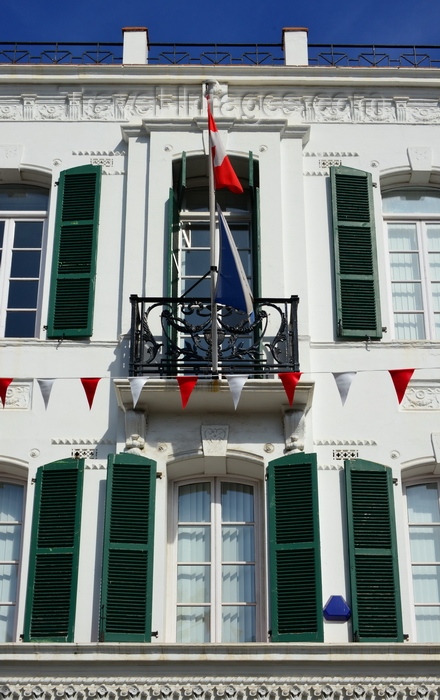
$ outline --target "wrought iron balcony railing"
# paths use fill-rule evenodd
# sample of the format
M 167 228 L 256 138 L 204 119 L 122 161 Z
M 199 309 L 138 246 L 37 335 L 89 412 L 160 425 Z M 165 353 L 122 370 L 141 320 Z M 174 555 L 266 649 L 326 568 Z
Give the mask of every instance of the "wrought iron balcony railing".
M 212 375 L 212 343 L 211 339 L 212 317 L 210 300 L 203 299 L 139 297 L 133 294 L 130 298 L 132 309 L 132 318 L 130 340 L 130 376 L 155 374 L 163 377 L 181 374 Z M 299 371 L 297 315 L 298 296 L 288 298 L 260 298 L 254 300 L 254 320 L 249 320 L 245 314 L 230 307 L 217 307 L 219 373 L 224 374 L 244 374 L 256 376 L 265 376 L 284 371 Z

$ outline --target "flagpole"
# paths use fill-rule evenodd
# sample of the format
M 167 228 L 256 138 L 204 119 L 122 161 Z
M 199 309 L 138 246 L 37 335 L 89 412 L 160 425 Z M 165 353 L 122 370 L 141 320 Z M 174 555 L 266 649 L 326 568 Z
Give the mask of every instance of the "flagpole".
M 210 261 L 211 283 L 211 342 L 212 364 L 212 376 L 218 377 L 218 338 L 217 315 L 217 306 L 215 302 L 215 296 L 217 280 L 217 264 L 216 225 L 215 188 L 212 152 L 211 139 L 210 134 L 208 129 L 209 149 L 209 203 L 210 225 Z M 206 84 L 206 94 L 208 102 L 208 109 L 210 108 L 211 92 L 209 83 Z

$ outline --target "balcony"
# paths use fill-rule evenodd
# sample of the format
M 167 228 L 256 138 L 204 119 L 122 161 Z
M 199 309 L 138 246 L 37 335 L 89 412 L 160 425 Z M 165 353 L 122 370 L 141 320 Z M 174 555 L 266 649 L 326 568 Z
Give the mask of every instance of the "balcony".
M 154 375 L 164 378 L 184 374 L 211 377 L 216 374 L 212 370 L 212 315 L 210 301 L 206 299 L 164 298 L 142 297 L 133 294 L 130 298 L 132 317 L 130 339 L 130 376 Z M 217 307 L 218 351 L 218 371 L 222 375 L 243 374 L 254 377 L 267 377 L 285 371 L 299 371 L 297 312 L 299 297 L 293 295 L 289 298 L 259 298 L 254 300 L 254 318 L 251 322 L 244 313 L 228 307 Z

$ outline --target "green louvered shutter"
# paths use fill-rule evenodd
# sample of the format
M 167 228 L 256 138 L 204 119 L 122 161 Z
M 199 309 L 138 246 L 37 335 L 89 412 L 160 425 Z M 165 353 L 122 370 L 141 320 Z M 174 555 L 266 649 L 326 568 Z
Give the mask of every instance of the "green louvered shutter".
M 366 172 L 344 167 L 330 168 L 333 217 L 333 232 L 336 294 L 337 336 L 347 338 L 365 338 L 380 339 L 382 335 L 377 267 L 376 243 L 371 174 Z
M 92 335 L 98 228 L 101 176 L 101 167 L 89 165 L 62 171 L 59 178 L 52 273 L 47 336 L 51 338 L 88 337 Z
M 399 642 L 403 640 L 396 540 L 392 476 L 391 469 L 382 465 L 362 460 L 350 460 L 345 462 L 345 466 L 351 593 L 352 620 L 354 641 L 365 642 Z
M 315 454 L 294 454 L 270 462 L 268 468 L 268 479 L 270 594 L 271 639 L 275 642 L 323 641 L 323 627 L 317 479 L 317 463 Z
M 156 481 L 156 463 L 137 455 L 127 454 L 109 455 L 108 464 L 106 508 L 104 538 L 101 625 L 101 641 L 118 641 L 151 642 L 152 584 L 155 491 Z
M 38 469 L 35 486 L 35 494 L 25 620 L 24 641 L 42 641 L 73 642 L 76 605 L 80 529 L 84 466 L 84 460 L 67 459 L 43 466 Z

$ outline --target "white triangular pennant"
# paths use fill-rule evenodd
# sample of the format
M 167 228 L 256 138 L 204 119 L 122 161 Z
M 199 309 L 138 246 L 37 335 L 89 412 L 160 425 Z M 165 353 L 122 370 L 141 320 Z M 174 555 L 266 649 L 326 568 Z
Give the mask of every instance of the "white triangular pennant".
M 226 377 L 232 396 L 235 410 L 236 410 L 241 396 L 242 390 L 248 378 L 248 375 L 231 375 Z
M 52 379 L 37 379 L 43 399 L 46 410 L 48 405 L 48 404 L 53 384 L 56 379 L 50 378 Z
M 353 380 L 357 373 L 355 372 L 341 372 L 337 373 L 333 373 L 334 378 L 336 382 L 340 395 L 343 406 L 344 405 L 349 392 L 350 387 Z
M 142 390 L 148 378 L 149 377 L 130 377 L 129 380 L 133 403 L 133 408 L 135 408 L 140 396 Z

